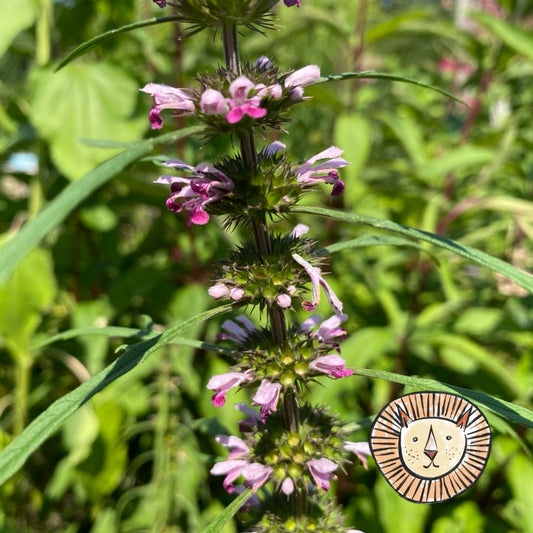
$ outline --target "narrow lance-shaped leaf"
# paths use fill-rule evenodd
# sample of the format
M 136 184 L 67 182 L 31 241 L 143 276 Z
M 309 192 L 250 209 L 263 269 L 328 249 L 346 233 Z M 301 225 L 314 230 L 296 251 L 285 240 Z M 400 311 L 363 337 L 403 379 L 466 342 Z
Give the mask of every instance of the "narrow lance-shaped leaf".
M 469 105 L 459 98 L 441 88 L 422 82 L 418 80 L 400 75 L 374 71 L 363 71 L 361 72 L 351 72 L 335 74 L 323 76 L 313 83 L 313 85 L 323 83 L 334 81 L 341 81 L 349 79 L 377 79 L 391 81 L 396 81 L 410 84 L 435 91 L 445 96 L 465 105 Z
M 42 238 L 61 223 L 68 215 L 78 205 L 93 192 L 131 164 L 149 153 L 156 145 L 172 141 L 189 136 L 200 131 L 202 126 L 196 126 L 135 143 L 129 148 L 109 159 L 96 167 L 79 180 L 68 185 L 60 194 L 47 204 L 39 214 L 31 221 L 24 225 L 20 231 L 2 246 L 0 256 L 0 284 L 6 280 L 26 254 L 32 249 L 39 244 Z
M 485 393 L 441 382 L 431 379 L 402 375 L 384 371 L 359 368 L 354 368 L 355 375 L 381 379 L 410 386 L 421 390 L 440 391 L 458 394 L 469 399 L 480 407 L 485 407 L 500 416 L 517 424 L 528 427 L 533 428 L 533 412 L 525 407 L 518 405 L 496 398 Z
M 349 223 L 361 224 L 397 233 L 429 243 L 440 248 L 448 250 L 473 262 L 505 276 L 531 292 L 533 292 L 533 276 L 528 273 L 486 253 L 433 233 L 413 228 L 390 221 L 351 213 L 345 213 L 322 208 L 299 206 L 293 207 L 293 212 L 312 214 L 322 216 Z
M 181 17 L 175 15 L 171 16 L 156 17 L 140 21 L 110 30 L 91 39 L 79 45 L 64 58 L 55 69 L 56 72 L 78 57 L 84 54 L 96 46 L 117 35 L 151 25 L 178 21 Z
M 59 428 L 64 421 L 80 407 L 96 394 L 121 376 L 130 371 L 155 351 L 162 347 L 171 343 L 183 332 L 211 318 L 228 312 L 232 309 L 232 305 L 226 305 L 199 314 L 157 336 L 127 347 L 118 359 L 71 392 L 56 401 L 30 424 L 25 429 L 22 433 L 0 452 L 0 486 L 20 469 L 31 453 L 36 449 Z
M 202 533 L 218 533 L 222 530 L 224 526 L 246 502 L 252 494 L 252 490 L 248 489 L 233 500 L 231 504 L 226 507 L 222 513 L 205 528 L 203 529 Z

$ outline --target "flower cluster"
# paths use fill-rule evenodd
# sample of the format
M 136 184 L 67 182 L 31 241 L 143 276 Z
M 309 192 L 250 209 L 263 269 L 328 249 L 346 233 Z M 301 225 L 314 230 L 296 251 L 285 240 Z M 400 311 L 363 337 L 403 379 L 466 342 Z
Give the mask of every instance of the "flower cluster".
M 234 483 L 242 476 L 245 485 L 256 491 L 268 480 L 274 481 L 278 489 L 287 496 L 293 493 L 297 486 L 303 487 L 312 482 L 320 490 L 328 491 L 331 479 L 335 477 L 334 473 L 344 462 L 344 452 L 349 451 L 354 453 L 367 469 L 367 458 L 371 453 L 367 442 L 354 442 L 344 441 L 342 432 L 334 418 L 324 411 L 304 405 L 301 410 L 302 416 L 301 428 L 299 432 L 290 432 L 285 429 L 281 417 L 276 415 L 269 419 L 268 432 L 260 418 L 251 413 L 247 421 L 247 429 L 243 439 L 235 436 L 220 435 L 215 438 L 218 443 L 229 449 L 228 460 L 217 463 L 211 470 L 212 475 L 225 475 L 223 486 L 229 493 L 236 490 Z
M 282 108 L 302 100 L 304 87 L 316 82 L 320 77 L 320 71 L 317 65 L 308 65 L 288 75 L 282 76 L 279 81 L 274 80 L 270 83 L 254 83 L 249 77 L 242 75 L 232 80 L 227 88 L 228 97 L 224 95 L 226 90 L 216 86 L 220 83 L 207 76 L 202 84 L 206 86 L 201 93 L 185 88 L 176 88 L 163 84 L 149 83 L 140 90 L 154 97 L 154 104 L 150 112 L 149 117 L 152 129 L 161 129 L 163 124 L 160 112 L 166 109 L 175 109 L 178 115 L 184 115 L 197 113 L 199 118 L 209 122 L 209 116 L 222 116 L 229 125 L 237 124 L 246 116 L 255 119 L 261 119 L 267 115 L 269 101 L 283 101 L 277 106 Z M 266 73 L 260 74 L 260 69 L 264 68 L 261 62 L 257 62 L 254 69 L 250 70 L 250 75 L 259 74 L 261 78 L 271 78 L 270 70 L 274 73 L 276 69 L 267 69 Z
M 270 331 L 256 328 L 246 316 L 238 316 L 235 321 L 227 320 L 222 325 L 223 333 L 219 334 L 219 340 L 228 341 L 235 347 L 235 353 L 239 354 L 237 362 L 231 370 L 225 373 L 212 376 L 207 385 L 214 393 L 212 399 L 213 405 L 219 407 L 225 404 L 227 393 L 234 388 L 259 385 L 253 397 L 253 404 L 261 407 L 261 420 L 265 421 L 270 414 L 276 411 L 280 394 L 286 389 L 294 389 L 298 382 L 304 382 L 321 375 L 326 375 L 336 379 L 352 375 L 353 371 L 346 367 L 346 363 L 340 355 L 339 341 L 345 339 L 346 333 L 340 326 L 347 319 L 347 315 L 335 315 L 324 321 L 318 316 L 311 316 L 298 327 L 291 330 L 287 347 L 281 348 L 273 343 Z

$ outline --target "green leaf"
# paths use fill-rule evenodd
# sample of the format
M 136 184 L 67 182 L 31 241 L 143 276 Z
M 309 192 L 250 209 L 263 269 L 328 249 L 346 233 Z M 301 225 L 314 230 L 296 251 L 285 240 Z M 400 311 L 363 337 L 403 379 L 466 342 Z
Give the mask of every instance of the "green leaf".
M 317 255 L 321 254 L 332 253 L 352 248 L 362 248 L 372 246 L 387 246 L 408 247 L 412 247 L 428 253 L 437 263 L 439 262 L 436 256 L 429 250 L 423 246 L 415 242 L 397 237 L 387 236 L 363 235 L 363 236 L 346 241 L 335 243 L 317 251 Z
M 414 376 L 408 376 L 385 371 L 360 368 L 354 368 L 354 374 L 356 375 L 385 380 L 410 386 L 417 390 L 439 391 L 458 394 L 470 400 L 480 407 L 484 407 L 498 415 L 517 424 L 528 427 L 533 428 L 533 412 L 525 407 L 493 397 L 485 393 L 464 388 L 427 378 L 422 378 Z
M 79 45 L 64 58 L 55 69 L 55 72 L 57 72 L 69 63 L 87 52 L 96 46 L 113 37 L 120 34 L 151 25 L 175 21 L 179 21 L 181 17 L 176 15 L 172 16 L 156 17 L 140 21 L 110 30 L 104 33 L 94 37 L 88 41 Z
M 18 0 L 17 2 L 7 1 L 0 2 L 0 58 L 5 53 L 12 41 L 18 33 L 33 24 L 38 14 L 38 4 L 37 0 Z
M 29 222 L 3 246 L 0 256 L 0 284 L 6 281 L 17 265 L 29 251 L 39 244 L 42 238 L 55 228 L 86 198 L 93 192 L 131 164 L 150 152 L 156 145 L 186 137 L 201 130 L 200 125 L 175 132 L 164 134 L 155 138 L 138 142 L 127 149 L 101 164 L 81 179 L 67 186 L 62 192 L 46 205 L 40 213 L 33 220 Z
M 52 260 L 48 251 L 36 248 L 27 256 L 7 282 L 0 287 L 0 309 L 5 311 L 0 313 L 0 335 L 4 336 L 8 345 L 15 356 L 26 356 L 29 349 L 30 340 L 41 321 L 42 313 L 52 304 L 56 291 L 56 281 L 54 276 Z
M 22 433 L 0 452 L 0 486 L 20 469 L 30 454 L 58 429 L 66 419 L 95 395 L 111 383 L 135 367 L 155 351 L 173 342 L 176 337 L 187 330 L 211 318 L 232 311 L 232 305 L 225 305 L 197 315 L 157 336 L 126 348 L 118 359 L 74 390 L 56 401 L 30 424 L 25 429 Z
M 484 252 L 433 233 L 413 228 L 387 220 L 350 213 L 345 213 L 322 208 L 302 206 L 295 206 L 292 211 L 298 213 L 307 213 L 326 217 L 345 222 L 365 225 L 397 233 L 426 242 L 438 247 L 452 252 L 486 268 L 501 274 L 533 293 L 533 276 L 530 274 Z
M 98 150 L 79 142 L 79 138 L 111 138 L 117 141 L 133 141 L 139 139 L 147 127 L 146 117 L 131 119 L 139 97 L 137 81 L 120 68 L 101 62 L 96 64 L 86 63 L 71 66 L 58 74 L 54 74 L 50 69 L 38 69 L 33 71 L 30 77 L 30 119 L 40 135 L 49 143 L 52 159 L 61 172 L 72 181 L 78 179 L 95 166 L 117 151 Z
M 237 497 L 228 507 L 226 507 L 222 513 L 206 527 L 203 529 L 202 533 L 219 533 L 222 529 L 242 506 L 250 498 L 252 494 L 252 490 L 248 489 Z
M 349 79 L 377 79 L 391 81 L 397 81 L 412 84 L 417 86 L 435 91 L 460 103 L 467 105 L 465 102 L 452 94 L 438 87 L 407 77 L 399 75 L 373 71 L 364 71 L 360 72 L 349 72 L 324 76 L 318 79 L 313 85 L 334 81 L 341 81 Z
M 469 15 L 475 20 L 482 25 L 505 44 L 517 52 L 525 56 L 531 61 L 533 61 L 533 35 L 530 30 L 525 30 L 511 24 L 501 19 L 495 17 L 487 13 L 481 12 L 474 12 Z

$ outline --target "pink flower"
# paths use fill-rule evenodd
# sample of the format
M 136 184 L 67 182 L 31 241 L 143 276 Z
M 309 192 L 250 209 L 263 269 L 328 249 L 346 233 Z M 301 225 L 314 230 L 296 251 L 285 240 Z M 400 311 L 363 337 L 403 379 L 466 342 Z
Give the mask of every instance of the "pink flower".
M 249 448 L 243 440 L 235 436 L 217 435 L 215 438 L 216 442 L 226 447 L 229 451 L 228 460 L 232 460 L 241 458 L 249 453 Z
M 226 114 L 230 109 L 226 99 L 219 91 L 212 89 L 206 89 L 202 94 L 200 101 L 200 107 L 203 113 L 210 115 L 215 114 Z
M 296 87 L 304 87 L 313 83 L 320 78 L 320 68 L 316 65 L 309 65 L 297 70 L 287 77 L 284 82 L 285 87 L 289 89 Z
M 235 287 L 230 290 L 230 298 L 235 301 L 239 301 L 240 300 L 244 297 L 245 293 L 244 289 L 240 287 Z
M 167 1 L 165 0 L 153 0 L 153 2 L 157 4 L 160 8 L 162 8 L 166 7 L 167 3 Z
M 344 445 L 345 449 L 355 454 L 361 461 L 365 469 L 368 469 L 367 457 L 371 455 L 370 448 L 368 442 L 364 441 L 360 442 L 354 442 L 346 441 Z
M 293 229 L 290 235 L 290 236 L 294 238 L 298 238 L 304 235 L 309 231 L 309 227 L 304 224 L 297 224 Z
M 293 480 L 289 477 L 286 477 L 282 483 L 281 488 L 282 492 L 288 496 L 293 493 L 294 489 L 294 484 Z
M 221 327 L 228 333 L 221 333 L 216 336 L 220 340 L 231 340 L 237 343 L 244 343 L 248 337 L 249 333 L 255 331 L 256 329 L 254 325 L 247 317 L 241 315 L 234 319 L 244 325 L 244 329 L 235 322 L 231 320 L 226 320 Z
M 228 372 L 226 373 L 212 376 L 207 384 L 207 388 L 214 391 L 215 393 L 212 398 L 211 403 L 217 407 L 224 406 L 226 399 L 226 394 L 231 388 L 239 386 L 243 382 L 251 380 L 252 376 L 248 373 L 238 372 Z
M 274 84 L 269 86 L 263 84 L 259 84 L 255 86 L 256 95 L 262 98 L 265 97 L 270 97 L 276 100 L 281 98 L 283 93 L 282 87 L 278 84 Z
M 272 157 L 281 151 L 285 150 L 286 146 L 285 144 L 279 141 L 273 141 L 269 146 L 265 148 L 265 155 L 268 157 Z
M 288 294 L 281 294 L 276 297 L 276 300 L 279 306 L 283 309 L 287 308 L 291 306 L 292 299 L 291 298 Z
M 301 5 L 301 0 L 284 0 L 285 5 L 288 7 L 294 6 L 295 5 L 298 7 L 302 6 Z
M 305 185 L 310 185 L 319 182 L 329 183 L 333 184 L 332 196 L 340 195 L 344 189 L 344 184 L 339 178 L 336 168 L 341 168 L 349 164 L 346 160 L 339 157 L 344 151 L 332 145 L 331 147 L 312 157 L 297 170 L 296 175 L 298 183 Z M 315 162 L 322 159 L 328 160 L 313 166 Z
M 252 491 L 255 492 L 268 480 L 271 475 L 273 471 L 273 467 L 268 467 L 259 463 L 251 463 L 244 467 L 241 472 L 246 481 L 245 480 L 245 485 L 252 488 Z
M 234 184 L 225 174 L 210 165 L 203 163 L 194 167 L 179 160 L 170 160 L 165 163 L 166 166 L 183 169 L 194 174 L 190 177 L 180 177 L 165 175 L 158 178 L 155 182 L 170 185 L 171 193 L 166 203 L 167 209 L 178 214 L 183 208 L 190 211 L 189 224 L 205 225 L 209 220 L 209 215 L 204 208 L 210 203 L 218 201 L 234 189 Z M 218 286 L 216 292 L 221 291 L 222 287 Z
M 251 80 L 244 76 L 240 76 L 230 84 L 229 91 L 233 98 L 227 100 L 231 110 L 226 114 L 226 119 L 230 124 L 234 124 L 240 121 L 245 114 L 253 118 L 261 118 L 266 115 L 267 110 L 259 107 L 261 100 L 261 96 L 256 96 L 249 98 L 248 95 L 255 86 Z
M 343 358 L 338 355 L 334 354 L 325 356 L 319 357 L 310 363 L 309 368 L 331 376 L 336 379 L 349 376 L 353 374 L 353 370 L 345 368 L 346 364 Z
M 329 490 L 329 479 L 334 478 L 333 471 L 339 467 L 334 462 L 325 458 L 320 459 L 313 459 L 306 462 L 306 464 L 318 488 L 326 490 Z
M 265 379 L 263 379 L 256 393 L 253 398 L 253 405 L 261 405 L 261 420 L 264 422 L 270 413 L 276 411 L 278 401 L 281 389 L 281 384 L 277 383 L 272 383 Z
M 224 284 L 216 284 L 208 288 L 208 293 L 211 297 L 218 298 L 222 298 L 228 296 L 229 296 L 230 290 L 228 286 Z
M 233 485 L 234 480 L 240 476 L 244 467 L 248 466 L 248 461 L 242 459 L 236 460 L 223 461 L 214 465 L 210 472 L 212 475 L 224 475 L 226 476 L 223 482 L 223 487 L 230 493 L 234 492 L 235 488 Z
M 175 109 L 182 112 L 181 115 L 195 112 L 195 106 L 191 96 L 185 90 L 162 84 L 149 83 L 140 90 L 154 97 L 154 104 L 149 116 L 152 129 L 161 129 L 163 122 L 160 116 L 160 111 L 164 109 Z M 160 7 L 164 7 L 162 4 Z
M 334 338 L 340 337 L 342 341 L 346 336 L 346 331 L 339 327 L 348 317 L 345 313 L 340 315 L 335 315 L 326 320 L 321 324 L 317 330 L 314 335 L 320 340 L 325 343 L 332 342 Z
M 320 285 L 324 288 L 325 293 L 329 303 L 333 311 L 338 314 L 342 313 L 343 304 L 338 298 L 330 287 L 321 275 L 320 269 L 312 266 L 309 262 L 305 261 L 299 254 L 292 254 L 293 259 L 303 267 L 309 276 L 312 284 L 312 301 L 303 301 L 302 306 L 305 310 L 310 311 L 314 310 L 320 302 Z

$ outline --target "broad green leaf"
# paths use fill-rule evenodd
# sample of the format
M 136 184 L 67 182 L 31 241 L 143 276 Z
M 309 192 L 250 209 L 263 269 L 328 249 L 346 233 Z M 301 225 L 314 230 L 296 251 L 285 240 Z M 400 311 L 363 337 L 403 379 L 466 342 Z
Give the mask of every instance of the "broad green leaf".
M 98 45 L 113 37 L 126 32 L 156 24 L 177 21 L 182 17 L 174 16 L 155 17 L 153 18 L 140 21 L 110 30 L 93 38 L 86 42 L 79 45 L 64 58 L 55 69 L 56 72 L 78 57 L 79 57 Z
M 494 309 L 483 307 L 471 307 L 464 310 L 455 323 L 454 328 L 457 332 L 470 334 L 471 335 L 488 335 L 494 332 L 503 317 L 503 311 L 500 309 Z
M 3 247 L 0 256 L 0 285 L 6 280 L 26 254 L 40 242 L 42 238 L 55 228 L 86 198 L 94 191 L 111 179 L 130 164 L 148 154 L 156 145 L 186 137 L 200 131 L 201 127 L 197 126 L 166 134 L 150 139 L 135 143 L 129 148 L 104 162 L 94 169 L 81 179 L 67 186 L 61 193 L 48 203 L 34 219 L 23 226 Z
M 486 531 L 484 515 L 474 501 L 467 501 L 454 508 L 450 516 L 445 516 L 437 519 L 432 529 L 432 533 L 462 533 L 478 533 L 482 531 Z
M 79 142 L 79 138 L 111 138 L 118 141 L 133 141 L 138 139 L 147 128 L 146 117 L 131 119 L 139 97 L 137 82 L 124 71 L 117 67 L 106 63 L 83 63 L 77 65 L 73 65 L 57 74 L 48 69 L 35 70 L 30 77 L 30 119 L 40 135 L 49 143 L 53 161 L 65 176 L 72 180 L 78 179 L 99 163 L 113 155 L 117 151 L 97 150 Z
M 7 0 L 3 0 L 0 4 L 0 57 L 3 56 L 9 46 L 18 33 L 33 24 L 37 16 L 39 8 L 38 0 L 18 0 L 15 2 Z
M 117 360 L 98 373 L 89 380 L 56 401 L 30 424 L 25 429 L 22 433 L 0 452 L 0 485 L 18 471 L 32 452 L 36 449 L 61 426 L 64 421 L 80 407 L 108 385 L 135 367 L 155 351 L 173 342 L 177 336 L 204 321 L 232 310 L 232 305 L 225 305 L 197 315 L 157 336 L 127 347 Z
M 452 385 L 431 379 L 412 376 L 408 376 L 385 371 L 359 368 L 354 368 L 354 374 L 356 375 L 385 380 L 406 385 L 414 389 L 418 390 L 439 391 L 458 394 L 470 400 L 482 408 L 486 408 L 498 415 L 517 424 L 528 427 L 533 428 L 533 412 L 525 407 L 493 397 L 485 393 Z
M 350 223 L 361 224 L 397 233 L 426 242 L 454 253 L 491 270 L 502 274 L 526 289 L 533 293 L 533 279 L 532 275 L 509 264 L 484 252 L 457 242 L 439 235 L 413 228 L 390 221 L 351 213 L 347 213 L 321 208 L 302 206 L 294 206 L 292 212 L 312 214 Z
M 466 103 L 457 97 L 446 91 L 440 88 L 420 81 L 415 79 L 399 75 L 373 71 L 362 71 L 360 72 L 349 72 L 324 76 L 318 79 L 314 84 L 317 84 L 334 81 L 341 81 L 349 79 L 377 79 L 389 81 L 397 81 L 415 85 L 417 86 L 435 91 L 456 101 L 466 105 Z
M 227 522 L 229 522 L 238 510 L 245 504 L 247 500 L 251 497 L 252 493 L 251 489 L 248 489 L 233 500 L 231 504 L 226 507 L 222 513 L 205 528 L 203 529 L 202 533 L 219 533 Z
M 455 172 L 459 170 L 463 171 L 467 169 L 477 168 L 490 162 L 495 156 L 494 149 L 469 145 L 455 148 L 448 153 L 433 158 L 423 167 L 418 170 L 420 177 L 434 183 L 442 184 L 445 177 L 448 173 Z
M 48 251 L 38 248 L 32 251 L 21 263 L 19 267 L 0 289 L 0 332 L 15 355 L 25 356 L 28 352 L 31 338 L 41 321 L 42 313 L 52 304 L 56 291 L 56 281 L 54 276 L 52 260 Z
M 470 16 L 483 26 L 504 43 L 512 49 L 528 58 L 531 61 L 533 61 L 533 35 L 530 30 L 526 30 L 518 27 L 504 20 L 495 17 L 485 12 L 480 11 L 469 14 Z

